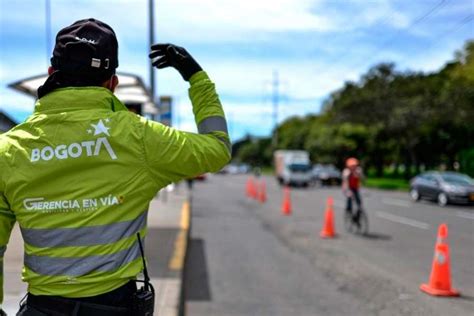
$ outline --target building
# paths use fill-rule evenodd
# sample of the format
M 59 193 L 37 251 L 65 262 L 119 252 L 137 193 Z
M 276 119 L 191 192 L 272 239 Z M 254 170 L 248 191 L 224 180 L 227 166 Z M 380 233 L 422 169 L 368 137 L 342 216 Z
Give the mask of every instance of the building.
M 155 119 L 159 114 L 157 106 L 151 97 L 148 90 L 139 76 L 132 74 L 119 72 L 117 75 L 119 80 L 119 84 L 114 92 L 118 99 L 122 101 L 131 111 L 151 119 Z M 13 89 L 26 94 L 36 99 L 38 87 L 44 83 L 48 76 L 47 74 L 42 74 L 17 81 L 10 84 L 8 86 Z

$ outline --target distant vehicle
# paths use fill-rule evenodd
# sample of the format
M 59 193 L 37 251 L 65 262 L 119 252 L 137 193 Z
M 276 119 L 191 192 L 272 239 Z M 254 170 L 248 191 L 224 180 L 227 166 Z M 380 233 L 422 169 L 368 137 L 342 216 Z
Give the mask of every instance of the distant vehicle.
M 317 164 L 313 166 L 312 173 L 313 181 L 320 184 L 324 185 L 328 185 L 335 184 L 340 185 L 342 181 L 341 171 L 338 170 L 334 165 L 330 164 Z
M 413 200 L 417 201 L 423 198 L 431 199 L 437 201 L 439 205 L 444 206 L 449 203 L 458 204 L 474 204 L 474 180 L 468 176 L 464 174 L 453 172 L 426 172 L 417 176 L 410 181 L 410 194 Z
M 308 152 L 300 150 L 278 150 L 274 152 L 275 175 L 281 185 L 295 185 L 308 186 L 312 179 L 311 165 Z
M 236 165 L 232 164 L 227 164 L 229 165 L 224 166 L 221 170 L 216 173 L 220 174 L 236 174 L 238 169 Z
M 239 166 L 235 164 L 231 164 L 227 165 L 225 169 L 227 170 L 227 173 L 232 174 L 238 174 L 240 173 Z
M 251 167 L 247 164 L 239 164 L 231 163 L 226 166 L 221 170 L 217 173 L 222 174 L 246 174 L 250 172 L 251 171 Z
M 239 165 L 238 166 L 238 173 L 242 174 L 246 174 L 250 172 L 251 170 L 251 169 L 250 165 L 243 163 Z
M 207 174 L 202 174 L 197 176 L 193 179 L 195 180 L 200 181 L 205 181 L 207 178 Z

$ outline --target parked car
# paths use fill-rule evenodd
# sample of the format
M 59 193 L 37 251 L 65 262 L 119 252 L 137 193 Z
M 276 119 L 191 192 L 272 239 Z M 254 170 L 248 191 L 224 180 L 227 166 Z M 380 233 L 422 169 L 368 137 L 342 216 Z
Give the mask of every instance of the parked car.
M 439 205 L 444 206 L 449 203 L 464 204 L 474 204 L 474 180 L 467 175 L 455 172 L 426 172 L 417 176 L 410 181 L 410 194 L 413 200 L 417 201 L 423 198 L 435 200 L 437 201 Z
M 332 164 L 317 164 L 313 166 L 312 173 L 314 182 L 323 185 L 328 185 L 335 184 L 340 185 L 342 180 L 341 172 Z

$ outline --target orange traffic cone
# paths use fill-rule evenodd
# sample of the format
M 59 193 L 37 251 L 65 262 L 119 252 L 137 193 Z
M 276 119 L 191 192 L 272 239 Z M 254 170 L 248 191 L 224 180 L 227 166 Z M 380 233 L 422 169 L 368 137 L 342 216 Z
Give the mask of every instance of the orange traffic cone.
M 248 197 L 252 196 L 251 195 L 250 191 L 251 189 L 252 183 L 252 179 L 250 177 L 247 179 L 247 183 L 245 185 L 245 195 Z
M 261 183 L 261 187 L 259 193 L 259 200 L 261 203 L 265 203 L 267 198 L 266 191 L 266 185 L 265 180 L 262 179 Z
M 441 224 L 438 229 L 438 235 L 436 243 L 434 256 L 430 278 L 428 284 L 421 284 L 420 289 L 428 294 L 438 296 L 459 296 L 460 294 L 456 289 L 451 288 L 450 269 L 449 248 L 446 240 L 448 236 L 448 229 L 446 224 Z
M 288 186 L 285 186 L 284 191 L 284 196 L 282 206 L 282 214 L 285 215 L 291 215 L 292 209 L 291 205 L 291 201 L 290 190 Z
M 320 237 L 325 238 L 331 238 L 335 237 L 334 221 L 333 206 L 333 199 L 332 197 L 328 197 L 327 201 L 327 205 L 325 213 L 325 219 L 323 227 L 320 233 Z
M 253 184 L 252 198 L 256 200 L 259 200 L 259 186 L 258 179 L 255 179 L 254 183 Z
M 250 198 L 252 197 L 252 191 L 253 181 L 251 177 L 249 177 L 246 183 L 246 196 Z

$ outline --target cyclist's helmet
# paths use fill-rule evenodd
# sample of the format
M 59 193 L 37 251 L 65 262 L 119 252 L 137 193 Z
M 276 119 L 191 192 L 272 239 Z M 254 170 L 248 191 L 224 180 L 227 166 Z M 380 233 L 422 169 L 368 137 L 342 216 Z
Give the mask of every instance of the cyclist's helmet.
M 353 157 L 346 159 L 346 166 L 350 168 L 351 167 L 355 167 L 359 165 L 359 163 L 358 159 L 357 159 Z

